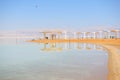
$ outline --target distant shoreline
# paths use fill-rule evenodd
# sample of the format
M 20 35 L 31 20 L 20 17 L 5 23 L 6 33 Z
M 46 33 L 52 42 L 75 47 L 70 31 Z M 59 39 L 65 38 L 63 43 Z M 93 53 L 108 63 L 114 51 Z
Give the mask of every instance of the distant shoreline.
M 103 44 L 107 44 L 116 45 L 120 45 L 120 39 L 57 39 L 53 40 L 45 39 L 37 40 L 39 39 L 35 40 L 34 39 L 32 40 L 28 40 L 28 42 L 32 42 L 43 43 L 49 43 L 54 42 L 52 43 L 63 42 L 81 42 L 90 43 Z

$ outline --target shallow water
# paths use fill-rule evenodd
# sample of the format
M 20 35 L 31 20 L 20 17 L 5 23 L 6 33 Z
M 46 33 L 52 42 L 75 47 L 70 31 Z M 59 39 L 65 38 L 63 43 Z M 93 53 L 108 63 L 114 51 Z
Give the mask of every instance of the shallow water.
M 107 80 L 108 68 L 107 70 L 108 59 L 108 55 L 106 50 L 101 46 L 93 44 L 81 43 L 69 43 L 71 42 L 65 43 L 45 43 L 47 44 L 39 43 L 35 43 L 25 42 L 26 39 L 0 39 L 0 80 Z

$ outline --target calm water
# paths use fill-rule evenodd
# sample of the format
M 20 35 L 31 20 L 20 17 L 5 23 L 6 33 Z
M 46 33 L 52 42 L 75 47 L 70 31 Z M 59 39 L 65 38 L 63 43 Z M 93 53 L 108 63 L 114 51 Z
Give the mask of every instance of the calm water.
M 107 80 L 108 69 L 107 68 L 108 57 L 107 52 L 104 48 L 98 45 L 93 44 L 81 43 L 50 43 L 42 44 L 25 42 L 24 43 L 25 39 L 0 39 L 0 80 Z

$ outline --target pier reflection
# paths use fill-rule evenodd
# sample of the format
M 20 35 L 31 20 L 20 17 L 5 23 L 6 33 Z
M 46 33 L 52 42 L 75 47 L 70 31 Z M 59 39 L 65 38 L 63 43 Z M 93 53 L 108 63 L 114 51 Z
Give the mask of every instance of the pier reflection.
M 86 43 L 74 43 L 68 42 L 66 43 L 41 43 L 39 44 L 43 47 L 40 47 L 40 50 L 43 51 L 58 51 L 71 50 L 75 49 L 78 50 L 103 50 L 101 51 L 106 50 L 105 48 L 100 45 L 96 44 Z

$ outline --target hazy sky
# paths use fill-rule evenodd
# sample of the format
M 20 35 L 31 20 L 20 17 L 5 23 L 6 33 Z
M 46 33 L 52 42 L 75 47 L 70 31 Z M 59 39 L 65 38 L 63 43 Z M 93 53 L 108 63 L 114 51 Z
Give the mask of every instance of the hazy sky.
M 76 29 L 80 30 L 85 29 L 105 27 L 106 28 L 116 26 L 118 27 L 120 24 L 120 0 L 0 0 L 0 30 L 5 30 L 26 29 L 42 29 L 46 28 L 59 29 Z

